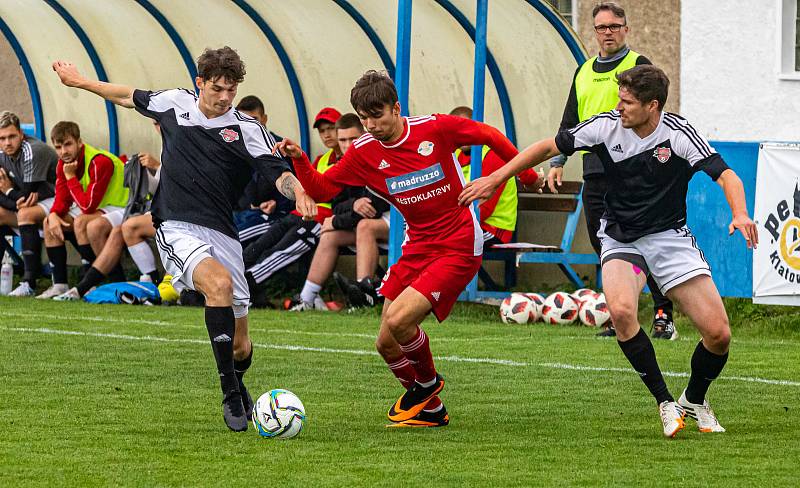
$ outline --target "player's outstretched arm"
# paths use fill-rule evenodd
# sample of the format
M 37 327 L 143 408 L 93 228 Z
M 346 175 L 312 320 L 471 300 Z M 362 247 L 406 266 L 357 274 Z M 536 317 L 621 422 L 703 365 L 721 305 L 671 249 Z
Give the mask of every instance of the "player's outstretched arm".
M 746 205 L 745 192 L 741 180 L 732 169 L 725 169 L 716 181 L 722 188 L 732 212 L 732 220 L 729 226 L 729 235 L 732 235 L 737 228 L 745 238 L 748 248 L 756 248 L 758 244 L 758 237 L 757 226 L 749 217 Z
M 129 108 L 134 108 L 133 97 L 133 88 L 128 86 L 87 79 L 79 73 L 75 65 L 67 61 L 58 60 L 53 63 L 52 68 L 58 75 L 61 81 L 65 86 L 79 88 L 94 93 L 111 102 L 117 105 Z
M 287 198 L 296 202 L 296 208 L 305 220 L 313 220 L 317 214 L 317 206 L 315 201 L 305 192 L 303 187 L 296 177 L 290 172 L 286 170 L 276 181 L 276 186 L 280 193 Z
M 476 179 L 467 184 L 459 197 L 459 204 L 466 205 L 475 200 L 484 201 L 491 197 L 491 196 L 501 184 L 526 169 L 534 166 L 560 153 L 553 138 L 539 141 L 526 148 L 507 163 L 489 176 Z
M 337 195 L 342 191 L 343 187 L 335 183 L 312 167 L 310 162 L 305 154 L 297 144 L 288 139 L 284 139 L 276 145 L 276 149 L 286 156 L 292 159 L 295 171 L 299 180 L 302 184 L 304 189 L 315 199 L 322 202 L 328 201 Z

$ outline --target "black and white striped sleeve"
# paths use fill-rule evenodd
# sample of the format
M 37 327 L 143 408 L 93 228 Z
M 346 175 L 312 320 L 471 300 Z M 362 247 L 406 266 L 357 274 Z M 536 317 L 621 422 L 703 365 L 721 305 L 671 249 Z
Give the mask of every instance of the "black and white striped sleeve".
M 702 171 L 709 175 L 715 182 L 723 172 L 729 168 L 722 158 L 703 136 L 699 134 L 693 126 L 684 118 L 670 113 L 664 113 L 664 124 L 674 132 L 671 141 L 672 148 L 676 155 L 688 161 L 694 172 Z
M 133 93 L 133 100 L 136 110 L 143 115 L 158 120 L 167 112 L 179 106 L 179 99 L 185 90 L 178 89 L 155 91 L 151 91 L 135 89 Z
M 561 153 L 566 155 L 570 155 L 579 150 L 592 151 L 602 144 L 610 129 L 609 124 L 619 117 L 610 112 L 596 115 L 580 123 L 573 128 L 559 131 L 555 138 L 556 145 Z
M 253 168 L 258 171 L 270 181 L 274 182 L 284 172 L 290 170 L 285 161 L 279 155 L 275 154 L 275 140 L 266 128 L 254 119 L 235 112 L 236 117 L 239 121 L 244 143 L 245 150 Z

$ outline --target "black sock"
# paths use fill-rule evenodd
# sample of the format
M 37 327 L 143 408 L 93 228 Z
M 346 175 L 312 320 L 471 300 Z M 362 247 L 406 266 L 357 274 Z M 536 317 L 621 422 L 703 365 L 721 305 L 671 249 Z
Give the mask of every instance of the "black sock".
M 127 277 L 120 263 L 118 263 L 108 274 L 108 279 L 112 282 L 122 282 L 127 281 Z
M 65 245 L 59 245 L 61 246 L 47 247 L 46 249 L 48 257 L 52 266 L 52 278 L 53 284 L 68 284 L 67 275 L 67 253 Z
M 83 260 L 89 263 L 93 263 L 96 258 L 96 256 L 90 244 L 78 244 L 78 250 L 79 254 Z
M 160 282 L 161 278 L 159 272 L 156 270 L 146 274 L 150 277 L 151 281 L 154 285 L 158 285 Z
M 92 265 L 77 286 L 78 293 L 82 297 L 93 287 L 98 285 L 105 279 L 105 275 Z
M 224 395 L 239 390 L 237 377 L 234 371 L 233 348 L 233 338 L 235 334 L 235 319 L 232 307 L 219 307 L 205 306 L 205 321 L 217 365 L 217 369 L 220 377 L 221 387 Z
M 39 234 L 40 226 L 29 224 L 19 226 L 22 243 L 22 257 L 24 265 L 24 275 L 21 281 L 26 281 L 30 284 L 32 288 L 35 288 L 37 279 L 41 273 L 41 248 L 42 240 Z
M 696 347 L 691 360 L 691 374 L 688 385 L 686 389 L 686 398 L 689 402 L 697 404 L 702 404 L 708 389 L 713 380 L 718 377 L 725 365 L 728 359 L 728 353 L 721 355 L 714 354 L 706 349 L 701 340 Z
M 249 355 L 245 358 L 241 360 L 234 360 L 234 368 L 236 376 L 240 385 L 241 390 L 242 380 L 244 375 L 251 365 L 252 361 L 253 352 L 252 343 L 251 344 L 251 349 Z
M 656 400 L 658 404 L 668 401 L 675 401 L 669 392 L 664 380 L 656 359 L 655 351 L 651 342 L 646 333 L 640 328 L 637 334 L 632 338 L 624 342 L 618 341 L 619 346 L 633 367 L 640 376 L 642 380 Z

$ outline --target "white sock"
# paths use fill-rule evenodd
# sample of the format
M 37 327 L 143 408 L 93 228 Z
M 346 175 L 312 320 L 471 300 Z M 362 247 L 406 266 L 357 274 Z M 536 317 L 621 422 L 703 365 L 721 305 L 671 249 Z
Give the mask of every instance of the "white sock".
M 156 270 L 155 257 L 150 247 L 147 242 L 144 241 L 127 248 L 134 262 L 139 269 L 141 274 L 148 274 Z
M 315 299 L 318 295 L 322 287 L 321 285 L 312 282 L 308 280 L 306 280 L 303 288 L 300 295 L 302 301 L 308 303 L 314 303 Z

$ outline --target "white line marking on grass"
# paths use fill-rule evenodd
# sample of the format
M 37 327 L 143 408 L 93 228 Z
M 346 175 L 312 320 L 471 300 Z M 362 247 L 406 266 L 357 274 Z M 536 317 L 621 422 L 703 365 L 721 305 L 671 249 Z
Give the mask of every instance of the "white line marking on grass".
M 182 338 L 168 338 L 156 336 L 136 336 L 121 334 L 89 332 L 44 328 L 28 328 L 0 327 L 5 330 L 16 332 L 26 332 L 63 335 L 96 337 L 122 340 L 197 344 L 208 345 L 208 340 Z M 367 356 L 378 356 L 377 351 L 332 348 L 254 343 L 253 346 L 258 348 L 279 350 L 316 352 L 340 354 L 349 354 Z M 436 356 L 436 360 L 455 362 L 489 364 L 517 367 L 529 366 L 526 363 L 503 359 L 462 357 L 458 356 Z
M 173 322 L 161 321 L 153 320 L 135 319 L 94 316 L 64 316 L 40 313 L 32 312 L 0 312 L 0 316 L 14 317 L 31 318 L 63 320 L 71 320 L 76 319 L 97 322 L 126 323 L 130 323 L 163 326 L 172 326 L 177 325 Z
M 598 367 L 586 366 L 558 363 L 541 363 L 537 366 L 549 368 L 582 371 L 610 372 L 636 373 L 632 368 Z M 800 386 L 800 382 L 787 380 L 779 380 L 767 379 L 756 377 L 726 376 L 721 376 L 717 379 L 769 384 L 787 386 Z M 689 373 L 679 372 L 662 371 L 662 376 L 675 377 L 690 377 Z

